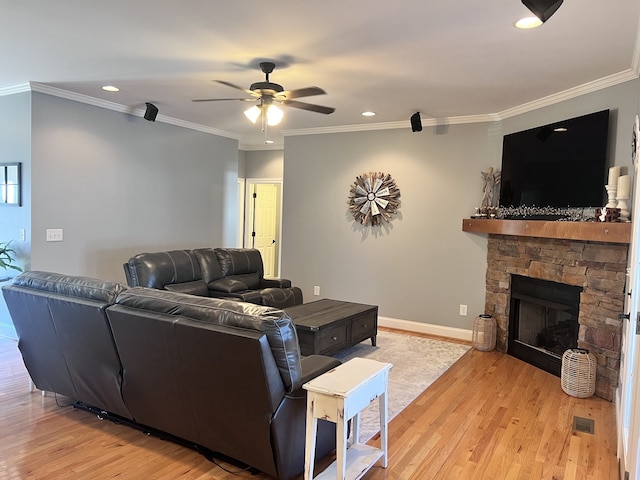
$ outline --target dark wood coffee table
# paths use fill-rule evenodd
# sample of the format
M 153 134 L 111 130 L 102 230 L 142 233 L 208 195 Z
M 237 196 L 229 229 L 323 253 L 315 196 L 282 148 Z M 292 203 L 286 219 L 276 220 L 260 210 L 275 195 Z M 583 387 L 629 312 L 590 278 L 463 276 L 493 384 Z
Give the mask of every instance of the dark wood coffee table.
M 296 327 L 302 355 L 323 354 L 331 354 L 347 348 L 370 337 L 372 346 L 376 346 L 378 306 L 368 305 L 329 299 L 323 299 L 316 301 L 283 309 L 291 317 Z

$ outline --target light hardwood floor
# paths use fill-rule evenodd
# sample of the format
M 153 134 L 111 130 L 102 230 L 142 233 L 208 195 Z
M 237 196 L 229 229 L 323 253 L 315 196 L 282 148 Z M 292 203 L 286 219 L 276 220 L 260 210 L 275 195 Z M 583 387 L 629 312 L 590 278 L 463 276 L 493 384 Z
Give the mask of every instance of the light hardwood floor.
M 496 352 L 479 352 L 472 349 L 389 424 L 389 467 L 383 470 L 378 464 L 364 476 L 365 480 L 490 479 L 618 480 L 617 468 L 614 409 L 612 403 L 597 398 L 577 399 L 563 393 L 558 378 L 507 355 Z M 67 400 L 28 392 L 28 379 L 15 342 L 0 338 L 0 479 L 186 479 L 228 480 L 242 478 L 265 480 L 271 477 L 238 471 L 237 467 L 228 464 L 214 465 L 192 450 L 146 435 L 134 429 L 99 419 L 87 412 L 55 403 Z M 574 415 L 595 420 L 595 435 L 572 431 Z M 226 473 L 221 466 L 235 473 Z

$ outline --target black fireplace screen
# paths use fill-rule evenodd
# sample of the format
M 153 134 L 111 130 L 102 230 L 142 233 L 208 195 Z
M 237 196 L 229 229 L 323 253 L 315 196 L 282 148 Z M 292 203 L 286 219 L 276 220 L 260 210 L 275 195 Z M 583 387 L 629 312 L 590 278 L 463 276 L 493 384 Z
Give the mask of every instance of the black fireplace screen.
M 577 347 L 579 325 L 578 320 L 581 287 L 515 275 L 511 276 L 511 292 L 508 353 L 514 356 L 556 375 L 560 376 L 562 354 L 568 349 Z

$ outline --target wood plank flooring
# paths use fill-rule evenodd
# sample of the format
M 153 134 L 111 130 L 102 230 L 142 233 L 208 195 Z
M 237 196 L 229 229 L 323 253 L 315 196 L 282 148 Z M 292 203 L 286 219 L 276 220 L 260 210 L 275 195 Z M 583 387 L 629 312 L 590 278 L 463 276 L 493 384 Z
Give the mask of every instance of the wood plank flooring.
M 471 350 L 390 423 L 389 465 L 386 470 L 377 465 L 363 477 L 367 480 L 491 479 L 618 480 L 617 470 L 614 408 L 613 404 L 597 398 L 577 399 L 563 393 L 558 378 L 502 353 Z M 96 479 L 190 479 L 227 480 L 242 478 L 269 479 L 266 475 L 243 472 L 233 465 L 211 463 L 194 451 L 144 434 L 134 429 L 99 419 L 87 412 L 65 406 L 66 399 L 29 392 L 27 375 L 15 342 L 0 338 L 0 479 Z M 574 415 L 595 420 L 595 435 L 572 431 Z M 371 443 L 379 442 L 375 436 Z

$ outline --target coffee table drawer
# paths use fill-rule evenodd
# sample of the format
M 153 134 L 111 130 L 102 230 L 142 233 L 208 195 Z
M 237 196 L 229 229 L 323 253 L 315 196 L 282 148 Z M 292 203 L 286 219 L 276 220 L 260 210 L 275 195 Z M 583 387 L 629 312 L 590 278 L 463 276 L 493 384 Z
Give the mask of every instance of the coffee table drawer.
M 353 318 L 351 326 L 352 332 L 352 341 L 357 341 L 357 339 L 365 339 L 376 335 L 377 331 L 377 312 L 371 312 L 360 315 Z
M 319 350 L 325 353 L 331 353 L 339 350 L 343 348 L 347 345 L 349 339 L 348 330 L 348 323 L 344 323 L 323 329 L 319 333 L 319 342 L 318 346 Z

